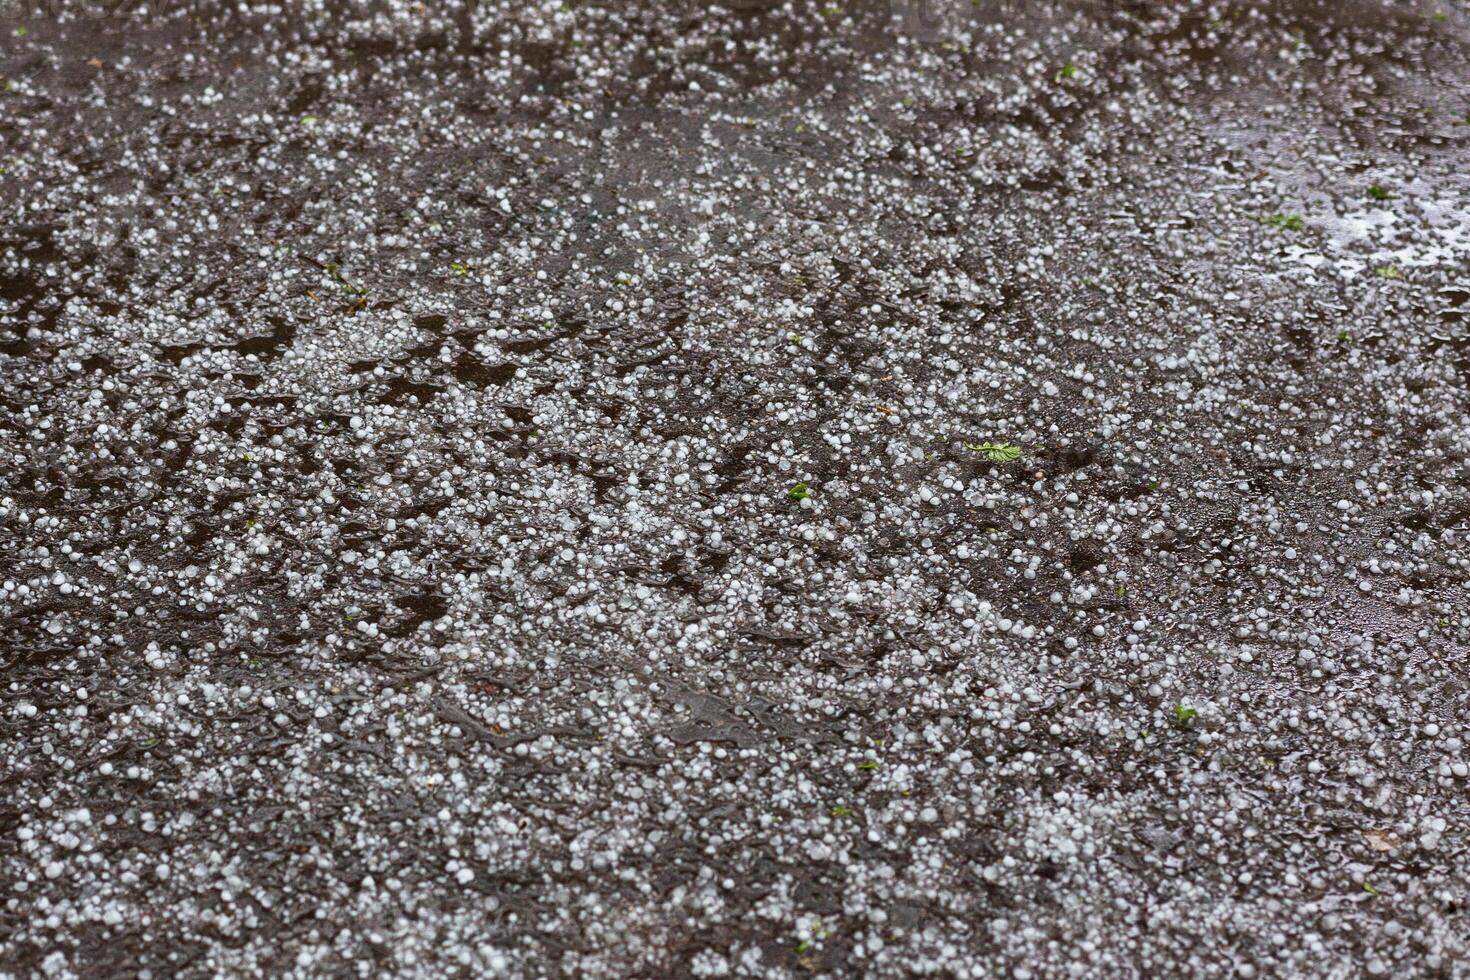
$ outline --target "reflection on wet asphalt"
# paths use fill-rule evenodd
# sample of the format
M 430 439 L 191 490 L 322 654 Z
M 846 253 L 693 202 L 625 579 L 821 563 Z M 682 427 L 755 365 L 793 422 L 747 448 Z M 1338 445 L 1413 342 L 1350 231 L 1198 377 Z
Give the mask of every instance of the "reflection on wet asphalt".
M 300 2 L 277 4 L 32 2 L 0 14 L 0 976 L 1450 976 L 1470 957 L 1468 572 L 1470 568 L 1470 15 L 1454 3 L 729 0 L 724 3 Z

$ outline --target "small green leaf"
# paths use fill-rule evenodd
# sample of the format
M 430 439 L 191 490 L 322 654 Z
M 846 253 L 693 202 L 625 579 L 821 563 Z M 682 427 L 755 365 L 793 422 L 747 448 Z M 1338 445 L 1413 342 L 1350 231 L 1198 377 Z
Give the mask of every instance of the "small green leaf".
M 965 448 L 982 455 L 991 462 L 1006 463 L 1013 462 L 1021 456 L 1021 448 L 1008 443 L 993 443 L 987 442 L 978 444 L 972 443 L 965 443 Z
M 795 952 L 799 954 L 804 953 L 811 949 L 812 945 L 810 941 L 804 940 L 799 942 L 795 948 Z
M 835 805 L 830 808 L 829 815 L 835 818 L 840 818 L 852 816 L 854 812 L 851 808 L 841 805 Z
M 1385 201 L 1397 199 L 1398 195 L 1391 193 L 1381 185 L 1376 183 L 1371 183 L 1367 189 L 1367 194 L 1369 198 L 1378 201 Z
M 20 25 L 15 28 L 14 29 L 13 33 L 15 37 L 22 38 L 26 37 L 29 32 L 27 25 Z
M 1177 703 L 1173 708 L 1173 713 L 1177 724 L 1183 727 L 1188 727 L 1197 715 L 1197 710 L 1192 707 L 1188 707 Z
M 1364 891 L 1370 895 L 1376 896 L 1378 893 L 1376 889 L 1365 879 L 1361 884 Z
M 1251 218 L 1256 222 L 1279 230 L 1300 231 L 1306 226 L 1303 220 L 1299 215 L 1278 213 L 1273 215 L 1263 216 L 1258 216 Z
M 467 264 L 460 262 L 452 262 L 449 267 L 451 274 L 461 277 L 466 276 L 470 273 L 471 269 Z
M 786 493 L 787 499 L 796 502 L 810 498 L 811 494 L 806 482 L 800 482 L 791 487 Z
M 1054 82 L 1059 83 L 1071 79 L 1076 75 L 1076 67 L 1071 63 L 1065 63 L 1057 72 L 1054 77 Z
M 874 770 L 878 768 L 878 763 L 873 760 L 865 760 L 857 764 L 857 768 L 860 770 Z
M 1375 267 L 1374 272 L 1380 277 L 1392 280 L 1396 280 L 1401 278 L 1401 274 L 1398 268 L 1394 265 L 1384 265 Z
M 301 124 L 308 127 L 316 125 L 319 121 L 318 117 L 310 115 L 303 115 L 300 120 Z

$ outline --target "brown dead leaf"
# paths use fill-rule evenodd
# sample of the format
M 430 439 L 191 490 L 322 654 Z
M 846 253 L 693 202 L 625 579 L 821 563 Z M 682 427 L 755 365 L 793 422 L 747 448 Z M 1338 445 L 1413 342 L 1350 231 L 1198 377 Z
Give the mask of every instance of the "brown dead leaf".
M 1362 836 L 1369 847 L 1375 851 L 1386 852 L 1392 851 L 1402 843 L 1401 839 L 1392 832 L 1380 830 L 1367 830 L 1362 832 Z

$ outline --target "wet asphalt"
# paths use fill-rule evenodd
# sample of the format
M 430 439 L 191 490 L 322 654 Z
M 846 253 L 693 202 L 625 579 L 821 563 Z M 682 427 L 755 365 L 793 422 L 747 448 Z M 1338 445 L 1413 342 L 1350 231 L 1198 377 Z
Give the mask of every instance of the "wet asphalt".
M 1470 611 L 1470 387 L 1470 16 L 1460 3 L 731 0 L 725 3 L 33 2 L 0 14 L 0 976 L 806 977 L 1461 976 L 1470 960 Z

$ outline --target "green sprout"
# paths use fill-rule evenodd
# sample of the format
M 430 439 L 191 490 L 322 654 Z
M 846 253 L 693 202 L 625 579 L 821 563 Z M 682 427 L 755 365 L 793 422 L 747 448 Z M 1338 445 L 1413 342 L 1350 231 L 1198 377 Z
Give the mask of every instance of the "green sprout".
M 343 277 L 340 271 L 340 267 L 335 263 L 329 263 L 325 266 L 325 270 L 330 278 L 336 283 L 342 286 L 349 294 L 358 295 L 365 295 L 366 291 L 365 288 L 354 285 Z
M 854 811 L 849 807 L 842 805 L 835 805 L 830 808 L 829 813 L 831 817 L 838 818 L 849 817 L 853 815 Z
M 1378 891 L 1365 879 L 1361 884 L 1363 891 L 1372 896 L 1378 895 Z
M 1064 81 L 1074 78 L 1076 74 L 1076 66 L 1069 62 L 1063 65 L 1056 73 L 1054 77 L 1054 81 L 1059 84 Z
M 14 29 L 13 33 L 15 37 L 22 38 L 26 37 L 29 32 L 27 25 L 20 25 L 15 28 Z
M 809 499 L 811 496 L 807 482 L 799 482 L 790 488 L 786 493 L 787 499 L 796 502 Z
M 824 18 L 830 18 L 838 16 L 842 14 L 842 8 L 837 6 L 824 6 L 818 13 Z
M 993 443 L 987 442 L 978 444 L 972 443 L 965 443 L 965 448 L 982 455 L 991 462 L 1004 463 L 1013 462 L 1021 456 L 1021 448 L 1008 443 Z
M 1181 727 L 1188 728 L 1197 715 L 1197 710 L 1192 707 L 1188 707 L 1181 704 L 1175 704 L 1172 710 L 1177 724 Z
M 857 768 L 860 770 L 866 770 L 870 771 L 878 768 L 878 763 L 874 760 L 865 760 L 857 764 Z
M 323 268 L 329 277 L 336 283 L 341 286 L 351 298 L 341 312 L 353 314 L 367 308 L 367 288 L 354 284 L 344 278 L 341 274 L 339 266 L 335 263 L 327 263 Z
M 1378 183 L 1371 183 L 1367 189 L 1367 196 L 1376 201 L 1387 201 L 1397 199 L 1398 195 L 1392 193 Z
M 1347 344 L 1350 340 L 1350 334 L 1346 329 L 1342 329 L 1336 334 L 1336 339 L 1339 344 Z
M 788 333 L 786 338 L 788 342 L 794 346 L 800 346 L 803 340 L 802 335 L 792 332 L 793 333 Z
M 1401 278 L 1401 273 L 1397 266 L 1390 264 L 1375 267 L 1374 272 L 1380 277 L 1387 279 L 1396 280 Z
M 471 272 L 471 268 L 467 264 L 460 262 L 452 262 L 449 267 L 451 274 L 460 277 L 466 276 Z
M 1301 230 L 1306 226 L 1303 220 L 1299 215 L 1278 213 L 1266 216 L 1256 216 L 1251 219 L 1260 224 L 1280 230 L 1297 231 Z
M 802 940 L 795 948 L 795 952 L 799 954 L 805 953 L 812 948 L 812 943 L 807 940 Z
M 308 127 L 316 125 L 320 121 L 318 117 L 310 115 L 303 115 L 300 120 L 301 124 Z

